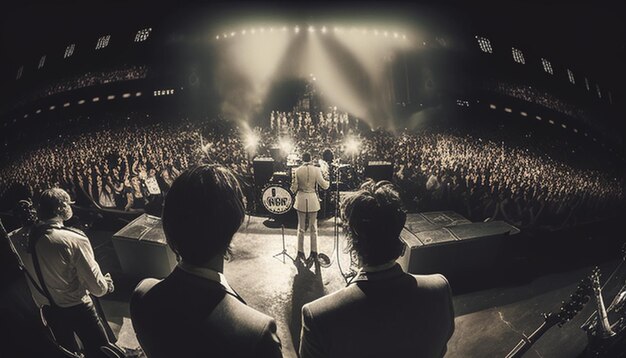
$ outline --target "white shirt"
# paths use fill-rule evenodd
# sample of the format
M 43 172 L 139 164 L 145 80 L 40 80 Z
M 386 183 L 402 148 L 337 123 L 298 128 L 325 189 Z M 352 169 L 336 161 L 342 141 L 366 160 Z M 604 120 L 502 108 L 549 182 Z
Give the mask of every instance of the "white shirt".
M 235 292 L 229 285 L 223 273 L 204 267 L 200 267 L 190 264 L 181 261 L 178 265 L 179 268 L 188 273 L 214 282 L 218 283 L 224 287 L 227 291 L 231 292 Z
M 93 250 L 87 237 L 66 229 L 61 229 L 64 225 L 60 222 L 51 220 L 45 223 L 54 229 L 45 232 L 36 244 L 36 251 L 39 259 L 42 276 L 53 300 L 59 307 L 69 307 L 84 303 L 92 302 L 89 293 L 99 297 L 108 292 L 108 284 L 98 264 L 95 260 Z M 34 267 L 32 255 L 27 251 L 29 234 L 29 229 L 19 229 L 8 234 L 12 241 L 27 270 L 40 287 L 42 287 Z M 30 280 L 27 280 L 34 300 L 38 306 L 49 305 L 48 299 L 35 288 Z

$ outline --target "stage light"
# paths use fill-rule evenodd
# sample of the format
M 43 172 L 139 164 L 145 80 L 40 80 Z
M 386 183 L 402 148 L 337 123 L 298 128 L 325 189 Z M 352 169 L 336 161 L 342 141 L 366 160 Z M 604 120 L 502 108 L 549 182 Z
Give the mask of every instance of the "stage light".
M 492 104 L 490 104 L 490 108 L 494 110 L 497 108 L 496 105 Z
M 308 31 L 309 33 L 313 33 L 315 32 L 315 28 L 313 26 L 309 26 Z
M 220 38 L 220 37 L 218 34 L 216 37 L 216 40 L 219 40 Z
M 505 110 L 504 108 L 505 112 L 510 113 L 512 113 L 512 109 L 510 108 L 505 108 Z
M 233 37 L 236 35 L 236 32 L 231 32 L 230 36 Z
M 327 29 L 324 25 L 321 30 L 321 31 L 324 35 L 325 33 L 326 35 Z
M 292 152 L 293 148 L 293 144 L 289 138 L 284 137 L 279 139 L 279 147 L 284 155 L 290 154 Z
M 115 99 L 115 95 L 108 95 L 107 98 L 107 100 L 111 100 Z
M 41 113 L 41 109 L 38 109 L 36 112 L 36 114 L 40 114 Z
M 399 34 L 398 33 L 394 33 L 394 38 L 398 38 L 399 36 Z
M 374 30 L 374 35 L 377 36 L 379 35 L 379 33 L 377 29 Z
M 241 33 L 242 35 L 246 35 L 246 30 L 245 29 L 241 31 Z
M 259 136 L 254 132 L 251 131 L 245 135 L 244 142 L 244 148 L 249 152 L 255 152 L 260 140 Z
M 49 107 L 49 111 L 50 109 L 51 111 L 55 109 L 57 107 L 53 105 Z
M 254 34 L 256 33 L 256 29 L 254 28 L 251 30 L 251 34 L 255 35 Z
M 78 101 L 78 104 L 81 105 L 85 103 L 85 101 L 86 100 L 82 99 Z
M 528 115 L 527 113 L 522 111 L 523 112 L 520 112 L 521 115 L 525 117 L 529 116 Z
M 28 114 L 24 114 L 23 118 L 26 118 L 24 119 L 28 118 Z
M 260 30 L 261 33 L 264 33 L 265 32 L 265 28 L 262 27 Z
M 299 25 L 298 27 L 297 25 L 294 29 L 294 33 L 298 34 L 300 31 Z
M 361 144 L 359 140 L 353 137 L 348 137 L 350 138 L 347 138 L 344 144 L 345 148 L 345 153 L 352 156 L 358 154 L 359 150 Z
M 286 32 L 287 31 L 287 27 L 285 25 L 282 29 L 283 32 Z
M 541 117 L 537 115 L 536 118 L 538 120 L 542 120 L 542 117 Z

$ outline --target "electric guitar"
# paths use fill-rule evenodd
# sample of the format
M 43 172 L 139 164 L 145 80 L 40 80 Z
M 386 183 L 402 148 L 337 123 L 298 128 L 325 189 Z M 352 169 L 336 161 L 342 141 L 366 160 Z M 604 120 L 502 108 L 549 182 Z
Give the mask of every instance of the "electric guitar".
M 597 306 L 597 310 L 585 323 L 581 328 L 587 332 L 588 336 L 588 345 L 585 353 L 586 357 L 622 357 L 626 356 L 625 348 L 626 346 L 626 327 L 625 323 L 626 317 L 624 306 L 626 302 L 626 284 L 623 285 L 607 309 L 605 306 L 602 294 L 602 287 L 600 283 L 600 270 L 596 267 L 592 276 L 592 284 Z M 622 248 L 623 262 L 626 262 L 626 243 Z M 612 312 L 613 318 L 617 321 L 612 324 L 609 321 L 608 312 Z
M 530 336 L 526 336 L 507 354 L 506 358 L 518 358 L 523 356 L 537 340 L 551 328 L 555 325 L 562 326 L 576 316 L 579 311 L 583 308 L 588 301 L 591 290 L 590 280 L 586 277 L 580 281 L 575 291 L 570 297 L 568 301 L 563 301 L 561 308 L 558 312 L 543 314 L 544 321 Z
M 42 323 L 46 329 L 45 334 L 48 339 L 59 352 L 70 358 L 84 358 L 84 354 L 81 352 L 74 352 L 58 343 L 55 337 L 52 329 L 47 323 L 45 310 L 42 306 L 40 309 L 40 315 Z M 45 294 L 38 284 L 27 270 L 21 258 L 17 252 L 1 220 L 0 221 L 0 237 L 8 241 L 9 246 L 17 261 L 20 269 L 28 278 L 36 289 L 45 296 Z M 114 344 L 109 342 L 108 344 L 100 348 L 103 353 L 108 357 L 113 358 L 126 358 L 126 355 L 123 349 Z

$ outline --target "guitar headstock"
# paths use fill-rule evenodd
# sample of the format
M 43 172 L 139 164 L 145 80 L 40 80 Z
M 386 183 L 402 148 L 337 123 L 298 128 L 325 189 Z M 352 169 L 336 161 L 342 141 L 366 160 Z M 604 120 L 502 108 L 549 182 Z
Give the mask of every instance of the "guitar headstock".
M 601 274 L 600 270 L 596 265 L 592 271 L 590 278 L 592 287 L 595 292 L 599 292 L 601 289 L 600 280 Z
M 580 281 L 575 291 L 572 293 L 567 301 L 563 301 L 558 312 L 556 312 L 544 315 L 548 325 L 557 325 L 562 326 L 573 318 L 583 309 L 585 305 L 590 299 L 591 285 L 590 279 L 586 277 Z

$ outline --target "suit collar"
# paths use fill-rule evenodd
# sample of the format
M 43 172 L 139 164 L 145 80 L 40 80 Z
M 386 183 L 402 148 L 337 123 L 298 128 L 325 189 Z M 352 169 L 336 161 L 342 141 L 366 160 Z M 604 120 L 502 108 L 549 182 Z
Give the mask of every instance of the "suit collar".
M 245 300 L 228 284 L 224 275 L 216 271 L 208 269 L 200 268 L 190 265 L 180 262 L 170 276 L 177 277 L 177 276 L 185 280 L 189 280 L 197 282 L 209 282 L 214 284 L 222 289 L 227 293 L 233 296 L 243 303 L 246 304 Z
M 368 281 L 375 281 L 386 280 L 396 278 L 402 276 L 404 272 L 399 264 L 397 263 L 390 268 L 382 271 L 371 272 L 359 271 L 355 277 L 350 283 Z

